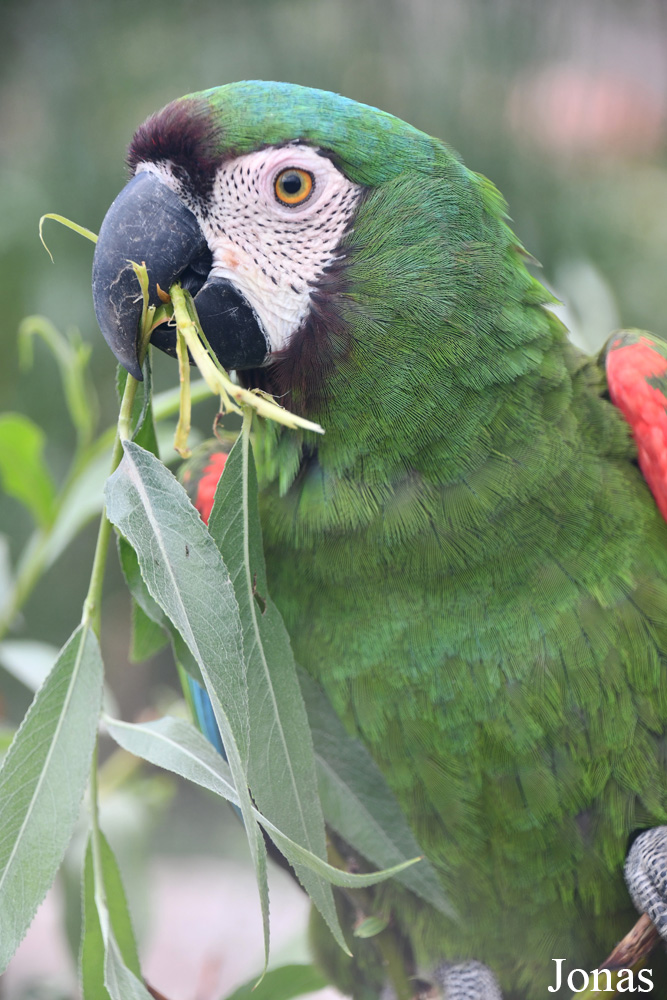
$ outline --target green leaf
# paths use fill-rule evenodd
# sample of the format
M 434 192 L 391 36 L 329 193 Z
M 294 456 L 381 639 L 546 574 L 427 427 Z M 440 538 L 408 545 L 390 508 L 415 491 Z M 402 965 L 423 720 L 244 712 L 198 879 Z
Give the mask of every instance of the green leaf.
M 166 717 L 151 722 L 132 724 L 106 717 L 104 721 L 110 733 L 119 745 L 130 752 L 214 792 L 238 807 L 240 801 L 228 764 L 205 737 L 195 727 L 181 719 Z M 351 888 L 359 888 L 375 884 L 391 877 L 418 859 L 412 859 L 394 868 L 365 874 L 352 874 L 334 867 L 291 839 L 253 807 L 253 815 L 271 836 L 292 865 L 307 866 L 330 883 Z
M 291 1000 L 306 993 L 319 991 L 328 985 L 321 972 L 313 966 L 293 964 L 270 970 L 258 985 L 256 978 L 237 988 L 226 1000 Z
M 59 366 L 64 395 L 72 422 L 82 443 L 88 442 L 92 437 L 97 420 L 98 408 L 97 402 L 88 373 L 88 364 L 91 354 L 91 346 L 83 342 L 77 330 L 70 330 L 65 338 L 46 317 L 35 315 L 24 318 L 19 327 L 19 352 L 21 368 L 30 367 L 33 359 L 32 336 L 40 336 L 51 350 Z
M 132 662 L 140 662 L 162 649 L 169 641 L 169 621 L 158 604 L 151 596 L 141 574 L 138 558 L 134 550 L 124 537 L 117 536 L 119 560 L 132 600 L 130 658 Z
M 124 963 L 122 955 L 113 935 L 109 933 L 107 940 L 106 956 L 104 974 L 105 986 L 113 1000 L 154 1000 L 142 982 Z
M 237 603 L 229 576 L 215 545 L 181 485 L 153 455 L 131 442 L 126 442 L 124 458 L 106 487 L 107 512 L 110 520 L 131 543 L 138 555 L 141 573 L 151 595 L 178 630 L 196 661 L 207 689 L 224 743 L 237 790 L 259 888 L 265 936 L 265 952 L 268 958 L 268 889 L 266 879 L 266 850 L 263 838 L 254 818 L 247 780 L 248 738 L 249 723 L 247 689 L 242 632 Z
M 280 615 L 268 594 L 257 497 L 258 491 L 254 464 L 249 442 L 249 422 L 246 418 L 243 431 L 229 454 L 217 490 L 208 526 L 232 577 L 243 626 L 243 643 L 247 666 L 250 727 L 249 783 L 259 810 L 289 838 L 322 860 L 326 859 L 325 827 L 319 799 L 312 740 L 288 635 Z M 330 885 L 311 870 L 297 864 L 295 870 L 306 891 L 327 922 L 338 943 L 346 950 Z
M 4 491 L 26 506 L 41 527 L 48 527 L 54 517 L 56 488 L 44 462 L 43 455 L 45 436 L 42 430 L 30 419 L 18 413 L 8 413 L 0 416 L 0 477 Z
M 3 762 L 0 772 L 0 921 L 0 972 L 4 969 L 23 936 L 55 876 L 71 836 L 85 788 L 96 735 L 102 695 L 103 666 L 97 640 L 90 628 L 80 625 L 62 650 L 54 667 L 36 696 Z
M 118 552 L 120 564 L 129 590 L 133 598 L 147 617 L 157 625 L 165 626 L 168 620 L 160 605 L 152 597 L 142 575 L 138 557 L 134 549 L 124 537 L 118 535 Z
M 119 558 L 125 579 L 132 597 L 132 619 L 133 627 L 130 654 L 132 660 L 139 661 L 162 648 L 171 639 L 175 658 L 198 683 L 204 684 L 198 665 L 181 636 L 164 613 L 159 605 L 152 597 L 142 576 L 137 554 L 125 538 L 118 536 L 118 544 Z
M 327 824 L 352 847 L 379 868 L 386 868 L 423 854 L 385 778 L 364 746 L 348 734 L 319 685 L 305 671 L 299 670 L 299 679 L 307 710 L 315 747 L 320 794 Z M 447 916 L 456 915 L 440 887 L 438 874 L 424 857 L 419 864 L 404 870 L 397 878 L 409 889 Z
M 376 936 L 386 929 L 389 924 L 388 919 L 376 916 L 369 916 L 358 924 L 354 930 L 354 936 L 363 939 L 370 938 Z
M 131 612 L 131 635 L 129 657 L 131 662 L 138 663 L 148 659 L 160 652 L 169 643 L 169 635 L 147 615 L 133 598 Z
M 40 240 L 47 251 L 53 262 L 53 258 L 44 240 L 43 235 L 43 225 L 45 220 L 49 219 L 53 220 L 85 237 L 96 244 L 98 238 L 96 234 L 84 227 L 61 215 L 53 213 L 48 213 L 41 216 L 39 223 L 39 232 Z
M 198 665 L 197 661 L 190 651 L 190 649 L 181 636 L 169 622 L 172 648 L 175 661 L 180 667 L 203 687 L 205 687 L 205 683 Z
M 104 983 L 105 947 L 95 896 L 95 884 L 92 845 L 89 839 L 85 855 L 83 889 L 83 921 L 80 960 L 80 978 L 84 1000 L 108 1000 L 109 994 Z M 137 977 L 141 977 L 140 965 L 129 911 L 120 873 L 114 855 L 103 834 L 99 833 L 100 855 L 105 900 L 111 929 L 125 966 Z

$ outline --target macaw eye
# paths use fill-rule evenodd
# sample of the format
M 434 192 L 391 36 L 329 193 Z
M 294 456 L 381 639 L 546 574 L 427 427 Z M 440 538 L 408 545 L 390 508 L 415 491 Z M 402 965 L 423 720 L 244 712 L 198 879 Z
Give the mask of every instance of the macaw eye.
M 290 206 L 301 204 L 309 197 L 313 188 L 313 175 L 306 171 L 298 168 L 287 168 L 279 173 L 275 179 L 274 189 L 277 200 L 283 204 Z

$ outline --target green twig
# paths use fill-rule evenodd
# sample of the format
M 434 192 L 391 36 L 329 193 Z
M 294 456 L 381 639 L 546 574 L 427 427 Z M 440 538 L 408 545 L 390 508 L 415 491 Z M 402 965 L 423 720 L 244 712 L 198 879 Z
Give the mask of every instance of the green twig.
M 248 390 L 232 382 L 213 354 L 210 354 L 202 340 L 203 335 L 197 321 L 193 320 L 194 308 L 188 308 L 193 299 L 176 283 L 169 288 L 175 321 L 200 372 L 214 394 L 219 396 L 222 411 L 241 414 L 241 406 L 246 405 L 256 410 L 259 415 L 275 421 L 291 428 L 299 428 L 324 434 L 323 428 L 318 424 L 292 413 L 276 403 L 268 394 L 253 390 Z
M 91 625 L 99 639 L 100 629 L 100 608 L 103 580 L 112 527 L 106 515 L 106 508 L 103 507 L 88 591 L 83 606 L 82 623 Z M 114 472 L 120 462 L 123 452 L 123 441 L 129 439 L 131 432 L 131 423 L 132 409 L 137 389 L 139 383 L 128 374 L 119 414 L 117 432 L 111 459 L 110 474 Z
M 176 336 L 177 355 L 179 368 L 180 396 L 179 418 L 174 438 L 174 449 L 185 460 L 191 456 L 191 451 L 188 446 L 188 438 L 191 426 L 190 364 L 187 345 L 181 330 L 177 329 Z
M 99 822 L 98 795 L 98 751 L 96 742 L 92 758 L 89 781 L 89 809 L 91 824 L 91 847 L 93 868 L 95 901 L 104 941 L 107 942 L 110 928 L 101 853 L 101 834 Z M 87 595 L 83 603 L 82 624 L 93 629 L 99 640 L 101 620 L 101 604 L 104 576 L 112 528 L 104 506 L 102 512 Z M 117 431 L 111 458 L 110 475 L 114 472 L 121 460 L 123 453 L 123 442 L 131 436 L 131 421 L 133 405 L 139 383 L 128 373 L 119 413 Z

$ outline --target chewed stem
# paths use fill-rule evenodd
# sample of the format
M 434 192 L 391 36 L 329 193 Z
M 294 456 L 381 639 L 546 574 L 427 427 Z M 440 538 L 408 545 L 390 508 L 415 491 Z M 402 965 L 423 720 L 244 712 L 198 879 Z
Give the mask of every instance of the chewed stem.
M 266 394 L 256 390 L 248 390 L 233 383 L 227 374 L 213 359 L 203 341 L 204 337 L 197 319 L 192 298 L 177 284 L 173 284 L 169 290 L 178 334 L 183 337 L 193 359 L 212 393 L 219 396 L 222 412 L 234 412 L 240 414 L 242 406 L 250 406 L 261 416 L 294 429 L 298 428 L 324 434 L 324 429 L 318 424 L 291 413 L 282 407 Z
M 187 345 L 183 333 L 177 328 L 177 355 L 179 368 L 180 392 L 179 418 L 174 438 L 174 448 L 183 459 L 190 458 L 191 451 L 188 445 L 188 438 L 191 427 L 191 405 L 190 378 L 190 366 Z

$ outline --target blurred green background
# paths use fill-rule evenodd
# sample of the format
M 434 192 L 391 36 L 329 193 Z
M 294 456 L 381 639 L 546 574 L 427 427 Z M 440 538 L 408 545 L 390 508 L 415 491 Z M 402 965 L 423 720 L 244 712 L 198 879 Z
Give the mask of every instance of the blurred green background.
M 94 347 L 92 369 L 105 426 L 115 419 L 114 365 L 95 325 L 90 292 L 91 244 L 50 222 L 44 232 L 56 262 L 52 264 L 39 242 L 36 225 L 42 213 L 58 212 L 96 231 L 108 206 L 125 181 L 124 151 L 135 128 L 151 112 L 184 93 L 243 78 L 277 79 L 330 89 L 394 113 L 453 145 L 468 165 L 490 177 L 507 197 L 516 234 L 542 264 L 541 276 L 562 300 L 576 339 L 594 351 L 616 325 L 642 326 L 665 335 L 664 292 L 667 257 L 667 4 L 662 0 L 285 0 L 113 0 L 0 0 L 0 396 L 3 408 L 26 413 L 47 431 L 47 461 L 56 478 L 62 477 L 74 440 L 52 358 L 38 345 L 32 371 L 19 372 L 16 339 L 18 323 L 26 314 L 43 313 L 62 329 L 75 326 Z M 61 645 L 77 621 L 88 578 L 94 535 L 91 525 L 38 585 L 13 633 Z M 127 666 L 128 602 L 116 568 L 111 566 L 106 594 L 103 645 L 111 683 L 126 717 L 134 715 L 172 681 L 167 657 L 139 666 Z M 0 525 L 15 560 L 31 530 L 28 517 L 16 502 L 0 495 Z M 16 722 L 31 696 L 0 670 L 0 715 Z M 161 359 L 156 376 L 161 388 L 176 382 L 176 367 Z M 202 405 L 197 417 L 205 433 L 213 417 L 212 406 Z

